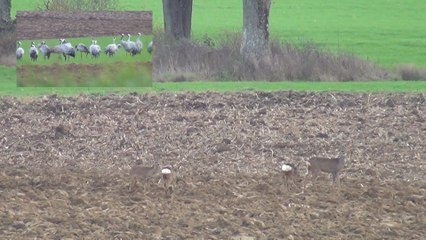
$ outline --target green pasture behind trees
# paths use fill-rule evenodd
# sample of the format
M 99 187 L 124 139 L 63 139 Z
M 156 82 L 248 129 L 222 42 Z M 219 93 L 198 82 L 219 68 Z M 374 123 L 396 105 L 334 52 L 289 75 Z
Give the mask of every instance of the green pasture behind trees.
M 312 41 L 321 47 L 337 51 L 351 52 L 361 57 L 391 68 L 400 64 L 411 63 L 421 67 L 426 67 L 426 7 L 424 0 L 401 1 L 397 0 L 377 0 L 373 1 L 363 0 L 356 1 L 346 0 L 337 1 L 331 0 L 314 1 L 304 0 L 273 1 L 270 16 L 270 29 L 271 37 L 297 44 L 301 42 Z M 208 82 L 154 83 L 154 87 L 137 90 L 141 92 L 148 91 L 200 91 L 215 90 L 220 91 L 263 90 L 267 91 L 293 89 L 291 90 L 368 91 L 385 91 L 426 92 L 426 81 L 409 82 L 405 81 L 389 82 L 281 82 L 276 83 L 258 82 L 222 82 L 216 83 Z M 194 39 L 202 39 L 206 34 L 215 40 L 225 33 L 241 31 L 242 27 L 242 0 L 215 0 L 208 1 L 198 0 L 194 2 L 192 31 Z M 28 96 L 49 94 L 54 93 L 70 95 L 82 92 L 88 93 L 97 92 L 103 93 L 112 91 L 127 92 L 136 90 L 128 88 L 60 88 L 16 88 L 16 77 L 14 68 L 0 66 L 0 95 L 9 95 Z M 117 10 L 153 10 L 154 28 L 162 28 L 162 1 L 156 0 L 119 0 L 119 6 Z M 14 16 L 17 10 L 36 10 L 43 0 L 12 0 L 12 15 Z
M 426 13 L 426 5 L 424 0 L 401 1 L 397 0 L 361 0 L 357 1 L 347 0 L 336 1 L 332 0 L 313 1 L 309 0 L 292 0 L 290 1 L 273 1 L 270 16 L 270 29 L 271 37 L 295 43 L 302 41 L 313 41 L 323 47 L 335 50 L 350 52 L 362 57 L 386 66 L 392 66 L 405 63 L 411 63 L 426 67 Z M 200 38 L 206 34 L 215 39 L 227 31 L 242 31 L 242 0 L 219 0 L 209 1 L 201 0 L 194 1 L 192 30 L 194 38 Z M 119 10 L 153 10 L 154 27 L 162 28 L 162 1 L 156 0 L 119 0 Z M 41 5 L 42 0 L 12 0 L 12 15 L 18 10 L 34 10 Z

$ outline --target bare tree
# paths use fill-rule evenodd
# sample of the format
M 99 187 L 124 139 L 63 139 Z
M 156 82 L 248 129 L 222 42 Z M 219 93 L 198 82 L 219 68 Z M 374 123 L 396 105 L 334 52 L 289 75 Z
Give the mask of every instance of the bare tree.
M 192 8 L 193 0 L 163 0 L 163 6 L 164 26 L 165 32 L 173 36 L 177 39 L 185 38 L 188 39 L 191 37 L 191 26 L 192 12 Z
M 0 20 L 7 22 L 11 20 L 10 12 L 11 8 L 11 0 L 0 0 Z
M 245 59 L 261 59 L 267 53 L 267 49 L 269 38 L 269 31 L 268 27 L 269 23 L 269 14 L 270 10 L 271 2 L 270 0 L 243 0 L 243 37 L 240 51 Z

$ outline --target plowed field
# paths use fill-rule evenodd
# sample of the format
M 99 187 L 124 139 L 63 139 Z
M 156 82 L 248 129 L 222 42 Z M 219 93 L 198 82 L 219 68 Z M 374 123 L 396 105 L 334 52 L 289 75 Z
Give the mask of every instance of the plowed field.
M 30 99 L 19 99 L 8 97 L 0 98 L 0 235 L 2 239 L 236 239 L 244 237 L 248 239 L 420 239 L 426 236 L 426 104 L 425 94 L 372 94 L 283 92 L 209 93 L 174 93 L 114 95 L 84 95 L 72 97 L 49 96 Z M 297 186 L 287 190 L 279 169 L 283 162 L 298 164 L 301 177 L 306 171 L 305 161 L 313 156 L 336 156 L 341 149 L 347 153 L 347 161 L 341 175 L 341 186 L 333 186 L 329 176 L 324 174 L 316 181 L 308 183 L 306 191 L 302 192 L 301 178 L 296 182 Z M 136 164 L 150 165 L 154 163 L 171 164 L 181 180 L 176 186 L 172 195 L 167 195 L 154 178 L 149 182 L 139 182 L 136 191 L 129 192 L 129 168 Z

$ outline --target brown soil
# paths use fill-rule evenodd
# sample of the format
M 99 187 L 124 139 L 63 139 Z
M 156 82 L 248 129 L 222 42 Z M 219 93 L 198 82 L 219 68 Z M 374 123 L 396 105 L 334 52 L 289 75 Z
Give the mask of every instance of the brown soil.
M 0 121 L 2 128 L 0 135 L 0 205 L 0 235 L 6 239 L 227 239 L 245 236 L 261 239 L 419 239 L 426 235 L 426 115 L 424 94 L 360 94 L 283 92 L 271 93 L 260 92 L 256 93 L 208 93 L 124 95 L 61 97 L 53 96 L 19 100 L 8 96 L 0 100 Z M 343 148 L 350 156 L 343 171 L 341 188 L 332 187 L 329 176 L 324 175 L 302 193 L 300 181 L 297 188 L 287 192 L 278 169 L 283 161 L 300 164 L 300 175 L 305 173 L 305 160 L 313 155 L 334 156 Z M 144 193 L 141 182 L 135 192 L 129 193 L 129 167 L 139 163 L 150 165 L 155 162 L 172 165 L 182 180 L 177 184 L 172 197 L 167 196 L 155 180 L 148 184 Z

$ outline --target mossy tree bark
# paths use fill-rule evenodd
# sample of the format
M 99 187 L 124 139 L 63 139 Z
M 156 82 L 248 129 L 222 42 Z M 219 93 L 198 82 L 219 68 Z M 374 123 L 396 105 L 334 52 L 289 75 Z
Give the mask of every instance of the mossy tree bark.
M 0 20 L 7 22 L 11 20 L 10 12 L 11 10 L 11 0 L 1 0 L 0 3 Z
M 193 0 L 163 0 L 163 6 L 164 28 L 166 33 L 171 35 L 178 39 L 185 38 L 190 40 L 191 34 L 192 8 Z
M 270 10 L 271 2 L 270 0 L 243 0 L 243 35 L 241 47 L 240 51 L 242 55 L 245 59 L 261 59 L 268 53 L 269 31 L 269 14 Z

